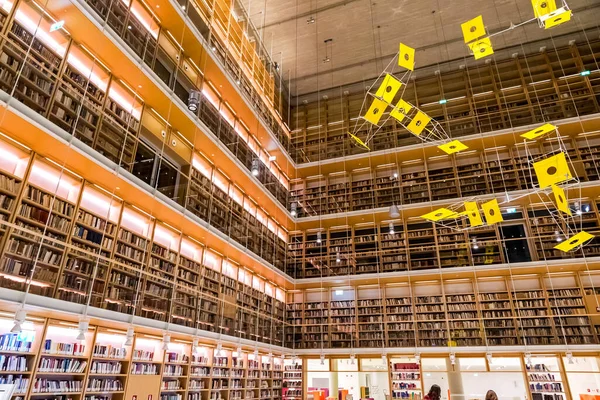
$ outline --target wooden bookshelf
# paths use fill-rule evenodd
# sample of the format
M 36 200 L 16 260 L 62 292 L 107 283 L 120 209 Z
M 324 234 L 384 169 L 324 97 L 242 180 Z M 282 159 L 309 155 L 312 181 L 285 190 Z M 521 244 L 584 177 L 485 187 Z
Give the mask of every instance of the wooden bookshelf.
M 7 278 L 12 277 L 11 282 L 6 286 L 23 290 L 30 279 L 32 283 L 31 290 L 37 294 L 52 296 L 60 274 L 61 265 L 65 255 L 64 243 L 68 242 L 82 181 L 67 172 L 62 173 L 44 161 L 37 159 L 32 164 L 28 173 L 27 182 L 23 189 L 14 213 L 9 220 L 18 227 L 9 229 L 2 254 L 2 271 Z
M 283 363 L 284 369 L 283 374 L 282 395 L 282 399 L 289 400 L 303 398 L 303 363 L 301 359 L 290 358 L 286 358 Z
M 79 332 L 76 324 L 71 324 L 60 321 L 49 320 L 45 330 L 43 343 L 37 363 L 37 367 L 33 374 L 32 383 L 29 396 L 43 399 L 50 398 L 54 395 L 64 393 L 77 398 L 81 398 L 86 388 L 86 379 L 89 369 L 89 361 L 95 334 L 95 327 L 91 327 L 85 334 L 85 340 L 81 341 L 75 340 Z
M 93 148 L 115 163 L 130 171 L 133 167 L 137 143 L 137 139 L 140 126 L 140 119 L 143 102 L 133 93 L 119 83 L 113 82 L 110 87 L 98 130 L 98 136 Z
M 31 281 L 30 292 L 63 300 L 119 312 L 278 345 L 282 345 L 285 319 L 285 292 L 230 259 L 225 259 L 196 240 L 153 218 L 142 210 L 126 204 L 114 194 L 83 180 L 66 169 L 60 170 L 57 165 L 0 140 L 0 149 L 9 156 L 0 161 L 0 176 L 6 198 L 2 199 L 4 220 L 11 224 L 3 233 L 0 252 L 0 276 L 3 288 L 23 290 Z M 260 221 L 270 233 L 269 240 L 285 242 L 287 238 L 263 212 Z
M 528 156 L 521 143 L 509 147 L 503 146 L 490 150 L 473 150 L 458 154 L 454 157 L 438 156 L 379 165 L 369 168 L 317 177 L 297 178 L 293 182 L 290 198 L 290 208 L 292 203 L 297 204 L 298 216 L 302 217 L 388 207 L 393 204 L 404 205 L 498 193 L 531 189 L 533 184 L 532 180 L 531 163 L 532 158 L 558 151 L 555 141 L 544 141 L 536 144 L 528 144 Z M 595 134 L 582 138 L 565 136 L 562 140 L 564 150 L 568 153 L 581 181 L 593 181 L 599 178 L 600 163 L 596 162 L 595 150 L 600 149 L 600 142 Z M 343 197 L 348 201 L 340 201 Z
M 524 246 L 518 237 L 505 236 L 501 226 L 483 226 L 463 231 L 463 221 L 454 226 L 447 224 L 440 226 L 423 220 L 410 218 L 406 220 L 387 220 L 379 225 L 360 223 L 354 225 L 321 230 L 321 244 L 316 242 L 316 231 L 291 232 L 288 247 L 288 271 L 298 278 L 307 278 L 325 276 L 340 276 L 382 272 L 414 271 L 465 266 L 485 266 L 516 261 L 507 251 L 515 246 Z M 558 229 L 556 223 L 549 214 L 545 206 L 539 204 L 532 208 L 523 209 L 519 207 L 502 210 L 505 220 L 521 225 L 527 242 L 522 255 L 530 260 L 553 260 L 596 256 L 600 251 L 600 241 L 594 239 L 581 250 L 566 254 L 554 249 L 559 240 L 565 240 L 563 232 L 567 228 Z M 574 218 L 567 222 L 574 232 L 581 226 L 592 233 L 599 232 L 598 205 L 586 198 L 578 202 L 572 201 L 570 205 Z M 390 222 L 395 233 L 390 234 Z M 548 202 L 548 207 L 554 207 Z
M 414 316 L 413 301 L 411 293 L 411 287 L 407 285 L 394 285 L 384 287 L 385 295 L 385 307 L 384 311 L 387 337 L 387 341 L 391 347 L 409 347 L 416 346 L 416 341 L 415 337 L 416 329 L 416 325 Z
M 600 47 L 600 42 L 596 41 L 577 43 L 538 53 L 520 54 L 516 57 L 494 60 L 491 64 L 465 65 L 462 60 L 446 63 L 442 67 L 423 71 L 411 84 L 404 93 L 404 98 L 437 120 L 451 137 L 458 137 L 596 113 L 599 108 L 595 94 L 598 86 L 598 79 L 594 73 L 582 76 L 579 72 L 597 70 L 594 61 Z M 303 163 L 365 153 L 359 146 L 348 146 L 347 138 L 337 133 L 352 130 L 364 99 L 364 85 L 357 85 L 341 98 L 338 92 L 330 92 L 327 99 L 294 106 L 291 111 L 292 131 L 291 141 L 297 149 L 293 154 L 296 163 Z M 392 119 L 383 126 L 370 144 L 372 150 L 382 150 L 420 142 L 403 127 Z M 329 125 L 328 121 L 341 121 L 341 124 Z
M 413 359 L 392 357 L 389 361 L 389 365 L 391 388 L 391 399 L 404 399 L 409 398 L 417 400 L 423 398 L 423 387 L 420 364 Z
M 121 400 L 143 392 L 164 399 L 178 398 L 190 400 L 216 399 L 239 400 L 249 400 L 261 398 L 268 400 L 282 398 L 282 390 L 286 388 L 302 392 L 302 360 L 283 366 L 287 360 L 267 354 L 234 351 L 203 344 L 195 346 L 185 338 L 175 338 L 164 344 L 161 337 L 143 333 L 135 334 L 133 346 L 125 346 L 126 332 L 102 326 L 90 326 L 83 341 L 74 340 L 79 333 L 78 324 L 65 321 L 29 317 L 22 326 L 23 332 L 19 335 L 8 332 L 13 320 L 2 317 L 0 321 L 0 355 L 3 367 L 0 373 L 0 382 L 17 383 L 18 389 L 13 398 L 19 400 L 26 398 L 52 399 L 65 397 L 90 400 Z M 298 364 L 300 376 L 298 381 L 296 372 Z
M 87 293 L 91 293 L 90 305 L 99 306 L 103 302 L 110 266 L 108 260 L 113 252 L 122 204 L 119 198 L 97 189 L 90 185 L 84 185 L 74 223 L 73 232 L 69 242 L 74 246 L 67 251 L 61 272 L 61 281 L 55 296 L 61 299 L 85 304 L 88 299 Z
M 590 277 L 571 274 L 514 275 L 510 278 L 493 276 L 474 279 L 444 279 L 440 281 L 422 281 L 414 280 L 410 283 L 388 283 L 379 288 L 372 285 L 350 286 L 318 290 L 307 290 L 288 293 L 286 338 L 285 345 L 294 349 L 347 348 L 423 347 L 509 346 L 520 345 L 593 344 L 599 340 L 593 324 L 599 325 L 596 299 L 590 286 L 598 280 L 597 273 Z M 319 326 L 327 323 L 331 327 L 323 329 Z
M 37 366 L 37 359 L 43 345 L 43 334 L 45 327 L 45 323 L 44 319 L 38 318 L 28 318 L 22 326 L 23 330 L 21 335 L 9 332 L 13 323 L 12 319 L 2 317 L 0 320 L 0 357 L 3 361 L 0 370 L 0 382 L 3 384 L 15 384 L 16 388 L 13 398 L 21 400 L 26 396 L 30 389 L 33 378 L 33 374 Z
M 536 357 L 531 359 L 531 364 L 526 366 L 529 392 L 534 400 L 561 400 L 565 398 L 565 385 L 557 357 Z
M 5 66 L 0 68 L 0 84 L 8 93 L 14 92 L 14 97 L 114 162 L 131 171 L 134 162 L 144 101 L 129 90 L 130 86 L 120 83 L 94 55 L 71 39 L 62 29 L 52 35 L 52 40 L 48 39 L 53 21 L 28 2 L 19 5 L 19 12 L 12 15 L 11 28 L 1 45 L 0 56 Z M 152 11 L 147 9 L 144 2 L 132 1 L 127 4 L 113 4 L 99 0 L 91 0 L 87 3 L 107 21 L 109 25 L 137 55 L 141 57 L 151 68 L 160 63 L 156 57 L 160 27 Z M 190 89 L 199 90 L 202 85 L 201 73 L 189 57 L 179 54 L 179 50 L 171 51 L 174 47 L 168 36 L 160 40 L 162 53 L 181 71 L 169 86 L 182 101 L 186 103 Z M 260 158 L 263 172 L 258 178 L 264 185 L 283 205 L 287 204 L 288 180 L 277 165 L 268 161 L 268 156 L 253 138 L 254 146 L 253 150 L 256 158 Z M 216 122 L 212 133 L 232 150 L 232 156 L 238 156 L 236 148 L 249 146 L 238 132 L 242 130 L 240 121 L 234 116 L 229 120 L 217 111 L 227 104 L 219 99 L 212 120 Z M 23 28 L 23 18 L 41 19 L 40 27 L 46 34 L 33 37 L 32 33 Z M 31 43 L 32 51 L 26 51 Z M 241 162 L 245 159 L 240 153 Z M 162 71 L 155 69 L 158 75 Z
M 61 76 L 47 118 L 89 146 L 93 146 L 96 139 L 96 131 L 102 112 L 110 79 L 110 75 L 100 63 L 79 46 L 71 45 L 64 71 Z M 88 68 L 89 72 L 84 69 Z

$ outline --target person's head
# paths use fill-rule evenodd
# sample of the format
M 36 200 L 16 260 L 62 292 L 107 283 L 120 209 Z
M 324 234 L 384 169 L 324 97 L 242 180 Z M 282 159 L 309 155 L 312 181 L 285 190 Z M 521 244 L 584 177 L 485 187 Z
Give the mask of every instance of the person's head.
M 436 384 L 435 384 L 431 386 L 431 387 L 428 394 L 429 398 L 433 400 L 437 400 L 440 399 L 441 395 L 441 387 Z
M 498 397 L 494 390 L 488 390 L 486 394 L 485 400 L 498 400 Z

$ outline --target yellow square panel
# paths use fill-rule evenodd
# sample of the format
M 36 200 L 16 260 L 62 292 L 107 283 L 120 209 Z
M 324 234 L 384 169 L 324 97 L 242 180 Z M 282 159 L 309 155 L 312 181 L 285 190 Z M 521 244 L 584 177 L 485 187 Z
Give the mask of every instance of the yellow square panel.
M 465 210 L 464 215 L 468 216 L 469 222 L 471 227 L 475 227 L 483 225 L 483 221 L 481 217 L 480 213 L 477 207 L 477 202 L 464 202 Z
M 562 24 L 566 22 L 570 21 L 572 15 L 572 11 L 564 8 L 560 8 L 555 11 L 551 13 L 541 17 L 540 19 L 544 25 L 545 29 L 548 29 Z
M 437 146 L 438 148 L 442 150 L 448 154 L 452 154 L 468 149 L 468 146 L 464 144 L 458 140 L 454 140 L 445 144 Z
M 391 75 L 387 74 L 386 75 L 375 95 L 379 98 L 382 99 L 388 103 L 392 102 L 395 96 L 402 85 L 402 82 L 401 82 Z
M 348 132 L 348 133 L 353 140 L 361 147 L 366 148 L 364 149 L 370 150 L 370 149 L 360 138 L 355 135 L 351 134 L 353 133 Z
M 419 110 L 413 118 L 406 128 L 412 133 L 417 136 L 418 136 L 422 133 L 426 126 L 431 120 L 431 117 Z
M 556 246 L 553 248 L 560 250 L 564 252 L 568 252 L 584 244 L 595 236 L 585 231 L 581 231 L 575 235 Z
M 491 42 L 490 38 L 486 38 L 479 40 L 468 45 L 473 53 L 476 60 L 486 57 L 494 53 Z
M 423 218 L 435 222 L 443 219 L 447 219 L 455 217 L 459 214 L 449 209 L 445 208 L 440 208 L 438 209 L 433 211 L 427 214 L 420 216 Z
M 549 123 L 546 123 L 546 124 L 522 134 L 521 137 L 522 137 L 529 140 L 534 140 L 542 136 L 555 130 L 556 128 L 557 127 Z
M 368 121 L 374 125 L 377 125 L 384 113 L 384 112 L 388 105 L 385 101 L 375 98 L 374 98 L 372 103 L 364 118 Z
M 557 7 L 556 6 L 555 0 L 531 0 L 534 11 L 535 18 L 540 18 L 540 17 L 555 11 Z
M 490 201 L 486 202 L 481 205 L 487 224 L 490 225 L 503 221 L 503 219 L 498 203 L 497 199 L 495 199 Z
M 402 122 L 403 121 L 405 117 L 413 107 L 410 103 L 407 102 L 402 99 L 400 99 L 393 110 L 390 112 L 390 116 L 391 116 L 400 122 Z
M 572 215 L 571 211 L 569 207 L 567 198 L 565 193 L 563 189 L 555 185 L 552 185 L 552 189 L 557 209 L 568 215 Z
M 555 184 L 566 181 L 572 178 L 568 163 L 567 164 L 565 153 L 562 152 L 555 155 L 534 163 L 533 164 L 534 170 L 539 182 L 539 186 L 542 190 Z
M 414 71 L 415 59 L 415 49 L 401 43 L 400 42 L 399 48 L 398 65 L 409 70 Z
M 481 14 L 480 16 L 474 18 L 462 24 L 461 23 L 461 27 L 465 43 L 469 43 L 485 35 L 485 29 L 483 21 Z

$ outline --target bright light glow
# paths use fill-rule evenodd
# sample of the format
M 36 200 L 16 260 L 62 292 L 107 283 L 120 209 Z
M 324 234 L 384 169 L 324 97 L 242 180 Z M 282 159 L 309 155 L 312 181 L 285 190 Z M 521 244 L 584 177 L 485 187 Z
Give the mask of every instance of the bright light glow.
M 138 10 L 137 4 L 134 4 L 130 9 L 132 13 L 136 18 L 156 40 L 158 37 L 158 31 L 153 29 L 149 22 L 142 16 L 140 10 Z
M 201 157 L 194 154 L 194 156 L 192 160 L 192 166 L 203 175 L 206 177 L 210 179 L 212 174 L 212 169 L 209 163 Z
M 441 99 L 440 101 L 439 99 L 439 104 L 440 104 L 442 105 L 447 103 L 447 100 L 445 99 Z
M 118 200 L 111 200 L 92 189 L 85 186 L 81 201 L 81 207 L 90 211 L 102 217 L 110 220 L 113 222 L 117 222 L 119 213 L 121 208 Z
M 176 251 L 179 247 L 178 238 L 172 233 L 165 228 L 159 225 L 156 225 L 154 234 L 155 234 L 154 238 L 159 240 L 156 241 L 162 245 Z
M 130 113 L 135 119 L 139 121 L 141 117 L 141 110 L 134 107 L 133 103 L 124 97 L 113 88 L 109 89 L 109 96 L 125 110 L 125 112 Z
M 49 326 L 48 329 L 47 338 L 56 340 L 56 339 L 65 337 L 72 338 L 77 338 L 80 333 L 79 329 L 75 328 L 67 328 L 55 326 Z
M 212 269 L 218 272 L 220 271 L 220 264 L 221 258 L 219 257 L 211 251 L 207 250 L 206 252 L 205 250 L 205 255 L 203 265 L 207 266 Z
M 106 92 L 107 86 L 107 82 L 100 78 L 97 74 L 93 72 L 93 67 L 89 68 L 87 65 L 71 52 L 70 52 L 67 58 L 67 62 L 70 64 L 83 75 L 87 77 L 91 82 L 104 92 Z
M 581 74 L 579 75 L 584 76 L 589 76 L 591 73 L 591 71 L 587 70 L 585 70 L 579 73 Z
M 25 13 L 22 9 L 18 9 L 16 13 L 16 18 L 21 24 L 29 33 L 34 34 L 40 40 L 58 54 L 62 57 L 64 57 L 66 51 L 66 47 L 60 44 L 48 33 L 43 30 L 42 26 L 30 19 Z
M 257 276 L 253 276 L 253 278 L 252 287 L 257 290 L 262 291 L 264 287 L 264 281 L 263 281 L 259 278 Z
M 124 227 L 133 231 L 138 234 L 143 236 L 147 236 L 148 230 L 148 222 L 143 220 L 138 214 L 128 209 L 125 209 L 122 214 L 122 220 L 129 222 L 129 224 L 124 224 Z
M 343 295 L 344 291 L 342 290 L 337 290 L 336 289 L 335 294 L 339 296 L 342 295 Z
M 20 158 L 18 154 L 14 153 L 8 145 L 5 146 L 4 142 L 0 142 L 0 168 L 7 172 L 17 176 L 23 179 L 28 159 L 27 157 Z
M 61 20 L 54 23 L 50 26 L 49 32 L 52 32 L 60 29 L 63 28 L 65 20 Z
M 52 193 L 59 195 L 65 199 L 70 199 L 71 192 L 75 189 L 71 183 L 67 182 L 65 175 L 57 171 L 46 169 L 48 168 L 37 163 L 33 165 L 30 181 L 42 187 Z
M 516 211 L 516 208 L 512 207 L 511 208 L 507 208 L 507 213 L 516 213 L 517 209 Z
M 181 251 L 180 249 L 181 255 L 182 255 L 191 259 L 197 262 L 201 262 L 201 254 L 202 250 L 189 241 L 184 238 L 182 241 L 181 246 Z
M 16 276 L 3 273 L 0 273 L 0 276 L 6 279 L 14 282 L 23 283 L 27 282 L 34 286 L 41 287 L 50 287 L 51 285 L 47 283 L 34 280 L 28 280 L 24 277 Z

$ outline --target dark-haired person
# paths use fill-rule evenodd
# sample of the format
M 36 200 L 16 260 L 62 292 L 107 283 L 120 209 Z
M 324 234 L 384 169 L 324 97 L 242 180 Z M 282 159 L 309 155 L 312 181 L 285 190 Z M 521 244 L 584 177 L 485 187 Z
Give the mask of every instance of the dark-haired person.
M 433 385 L 432 385 L 428 393 L 424 398 L 424 400 L 440 400 L 441 396 L 441 387 L 435 384 Z
M 498 397 L 494 390 L 488 390 L 485 397 L 485 400 L 498 400 Z

